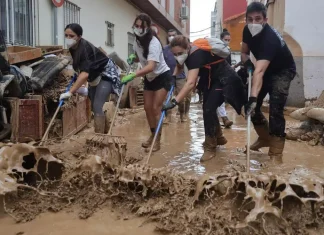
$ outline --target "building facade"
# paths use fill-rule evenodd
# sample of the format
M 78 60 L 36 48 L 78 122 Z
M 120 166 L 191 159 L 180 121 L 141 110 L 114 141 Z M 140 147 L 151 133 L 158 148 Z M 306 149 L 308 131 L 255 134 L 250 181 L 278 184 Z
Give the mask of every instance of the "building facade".
M 232 39 L 230 45 L 231 49 L 236 52 L 240 51 L 240 44 L 241 42 L 243 29 L 245 25 L 245 14 L 244 16 L 246 10 L 247 4 L 246 0 L 217 0 L 215 4 L 215 8 L 212 13 L 211 37 L 219 38 L 224 28 L 228 30 L 231 35 Z
M 312 0 L 311 3 L 306 0 L 262 0 L 262 2 L 268 6 L 268 22 L 282 34 L 295 59 L 297 67 L 297 75 L 291 85 L 289 97 L 287 103 L 289 105 L 304 107 L 305 101 L 310 100 L 317 99 L 324 89 L 324 48 L 322 45 L 322 39 L 324 35 L 321 18 L 324 7 L 324 1 L 320 0 Z
M 216 2 L 215 0 L 215 5 L 214 9 L 211 13 L 211 37 L 214 38 L 220 38 L 220 34 L 222 33 L 223 27 L 223 1 L 225 0 L 217 0 Z
M 65 45 L 64 29 L 67 24 L 72 23 L 79 23 L 84 29 L 83 37 L 88 40 L 96 46 L 101 47 L 108 53 L 115 51 L 125 60 L 132 51 L 132 46 L 135 38 L 132 30 L 132 26 L 136 17 L 139 13 L 144 12 L 151 16 L 154 26 L 158 28 L 159 36 L 162 42 L 166 43 L 167 32 L 170 28 L 174 28 L 180 33 L 187 36 L 189 35 L 190 27 L 189 18 L 190 0 L 68 0 L 0 0 L 0 29 L 3 33 L 8 44 L 17 45 L 37 46 L 52 45 Z M 63 5 L 59 7 L 54 6 L 53 2 L 60 3 L 62 1 Z

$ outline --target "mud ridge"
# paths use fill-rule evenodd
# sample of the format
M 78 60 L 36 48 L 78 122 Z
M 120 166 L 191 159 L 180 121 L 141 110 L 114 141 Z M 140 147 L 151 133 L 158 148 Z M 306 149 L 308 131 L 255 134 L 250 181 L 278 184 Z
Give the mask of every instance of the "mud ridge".
M 271 174 L 262 174 L 250 175 L 240 172 L 245 170 L 235 162 L 221 174 L 205 176 L 198 180 L 186 177 L 168 169 L 153 169 L 139 165 L 130 165 L 113 169 L 109 166 L 98 156 L 92 155 L 81 162 L 75 167 L 67 167 L 63 180 L 55 181 L 45 181 L 35 190 L 19 187 L 17 191 L 5 194 L 4 200 L 6 212 L 19 222 L 24 222 L 32 220 L 41 213 L 48 211 L 57 212 L 66 208 L 77 207 L 80 219 L 89 218 L 97 210 L 111 204 L 120 210 L 124 209 L 139 216 L 147 218 L 147 222 L 157 222 L 156 230 L 164 233 L 181 234 L 212 234 L 216 235 L 231 234 L 308 234 L 309 229 L 323 229 L 323 187 L 324 183 L 318 178 L 307 179 L 303 177 L 297 177 L 297 173 L 279 177 Z M 44 191 L 52 193 L 39 193 Z

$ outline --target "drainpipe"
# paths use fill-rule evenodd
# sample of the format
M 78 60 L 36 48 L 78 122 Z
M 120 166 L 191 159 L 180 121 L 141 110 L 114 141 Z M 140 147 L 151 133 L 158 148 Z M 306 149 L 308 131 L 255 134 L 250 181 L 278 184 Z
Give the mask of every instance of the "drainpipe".
M 32 45 L 34 48 L 36 44 L 35 39 L 36 41 L 35 32 L 36 32 L 35 27 L 35 15 L 36 17 L 35 10 L 35 2 L 36 1 L 32 0 L 32 37 L 33 41 Z
M 7 25 L 7 29 L 6 36 L 7 34 L 7 39 L 8 45 L 10 40 L 9 27 L 10 29 L 9 20 L 9 14 L 10 16 L 9 11 L 9 2 L 10 1 L 6 0 L 6 10 L 7 14 L 6 15 Z
M 12 23 L 11 28 L 14 29 L 15 29 L 15 19 L 14 15 L 15 17 L 14 6 L 14 1 L 12 0 L 10 0 L 11 2 L 12 9 L 11 10 L 12 16 L 11 14 L 12 18 L 11 19 Z M 12 30 L 12 45 L 16 44 L 15 43 L 15 30 Z
M 54 8 L 54 20 L 53 24 L 54 28 L 54 45 L 58 45 L 58 25 L 57 21 L 58 15 L 58 9 L 55 5 Z
M 38 37 L 38 46 L 40 46 L 40 17 L 39 4 L 39 0 L 37 0 L 37 21 L 38 21 L 37 25 L 38 29 L 37 27 L 38 35 L 37 34 Z

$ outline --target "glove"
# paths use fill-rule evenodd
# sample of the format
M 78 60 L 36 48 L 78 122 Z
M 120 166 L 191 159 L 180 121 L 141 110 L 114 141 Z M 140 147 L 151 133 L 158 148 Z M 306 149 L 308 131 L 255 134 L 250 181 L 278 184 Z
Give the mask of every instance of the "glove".
M 250 59 L 248 59 L 244 64 L 244 68 L 245 68 L 247 72 L 252 71 L 253 72 L 255 68 L 254 65 Z
M 127 62 L 130 66 L 131 65 L 133 64 L 136 58 L 136 55 L 134 54 L 132 54 L 128 57 Z
M 136 76 L 136 74 L 134 73 L 130 73 L 132 74 L 129 74 L 123 77 L 121 81 L 122 84 L 125 84 L 133 80 Z
M 60 99 L 58 100 L 66 100 L 70 98 L 71 98 L 72 94 L 71 92 L 66 92 L 60 95 Z
M 162 106 L 162 111 L 166 111 L 172 109 L 176 106 L 178 105 L 178 103 L 175 99 L 174 97 L 172 100 L 167 103 L 164 103 L 163 108 Z
M 245 106 L 245 112 L 246 118 L 251 115 L 252 116 L 254 115 L 254 111 L 256 107 L 257 103 L 257 98 L 255 97 L 250 97 L 247 104 Z

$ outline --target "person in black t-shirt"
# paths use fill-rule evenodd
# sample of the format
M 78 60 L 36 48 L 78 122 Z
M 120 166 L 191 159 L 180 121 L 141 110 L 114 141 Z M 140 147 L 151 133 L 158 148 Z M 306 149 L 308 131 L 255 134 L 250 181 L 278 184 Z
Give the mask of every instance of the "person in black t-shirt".
M 168 110 L 173 108 L 177 105 L 195 88 L 198 77 L 200 77 L 199 82 L 203 90 L 203 112 L 205 135 L 205 141 L 203 145 L 204 149 L 204 153 L 201 159 L 202 162 L 209 160 L 216 156 L 216 145 L 224 145 L 228 142 L 223 135 L 217 115 L 217 109 L 224 101 L 223 85 L 224 80 L 228 81 L 235 75 L 239 81 L 241 80 L 225 59 L 213 54 L 209 51 L 202 50 L 190 44 L 185 36 L 176 36 L 171 43 L 171 50 L 180 66 L 186 65 L 188 69 L 188 74 L 186 83 L 177 96 L 168 103 L 164 104 L 163 110 Z M 180 72 L 178 65 L 173 74 L 176 75 Z
M 103 110 L 103 106 L 112 91 L 119 96 L 121 88 L 119 77 L 118 69 L 113 61 L 108 58 L 105 54 L 86 40 L 82 38 L 83 30 L 81 26 L 77 24 L 68 24 L 65 29 L 65 36 L 67 45 L 73 59 L 73 68 L 78 74 L 77 79 L 69 91 L 62 94 L 61 95 L 59 100 L 68 99 L 84 84 L 88 81 L 89 86 L 89 98 L 90 96 L 92 110 L 94 114 L 94 127 L 96 133 L 108 133 L 110 123 Z
M 277 31 L 267 24 L 266 8 L 262 3 L 254 2 L 247 7 L 246 18 L 247 25 L 245 27 L 243 33 L 243 39 L 241 55 L 244 66 L 249 71 L 253 70 L 252 88 L 248 103 L 245 108 L 246 116 L 250 115 L 256 131 L 259 137 L 255 143 L 251 145 L 251 150 L 258 150 L 263 147 L 269 147 L 269 156 L 274 160 L 281 161 L 285 142 L 285 119 L 283 113 L 288 94 L 291 81 L 296 76 L 296 66 L 292 55 L 284 40 Z M 262 101 L 269 92 L 270 98 L 269 125 L 267 120 L 261 112 Z M 255 66 L 251 61 L 249 57 L 251 51 L 256 59 Z

